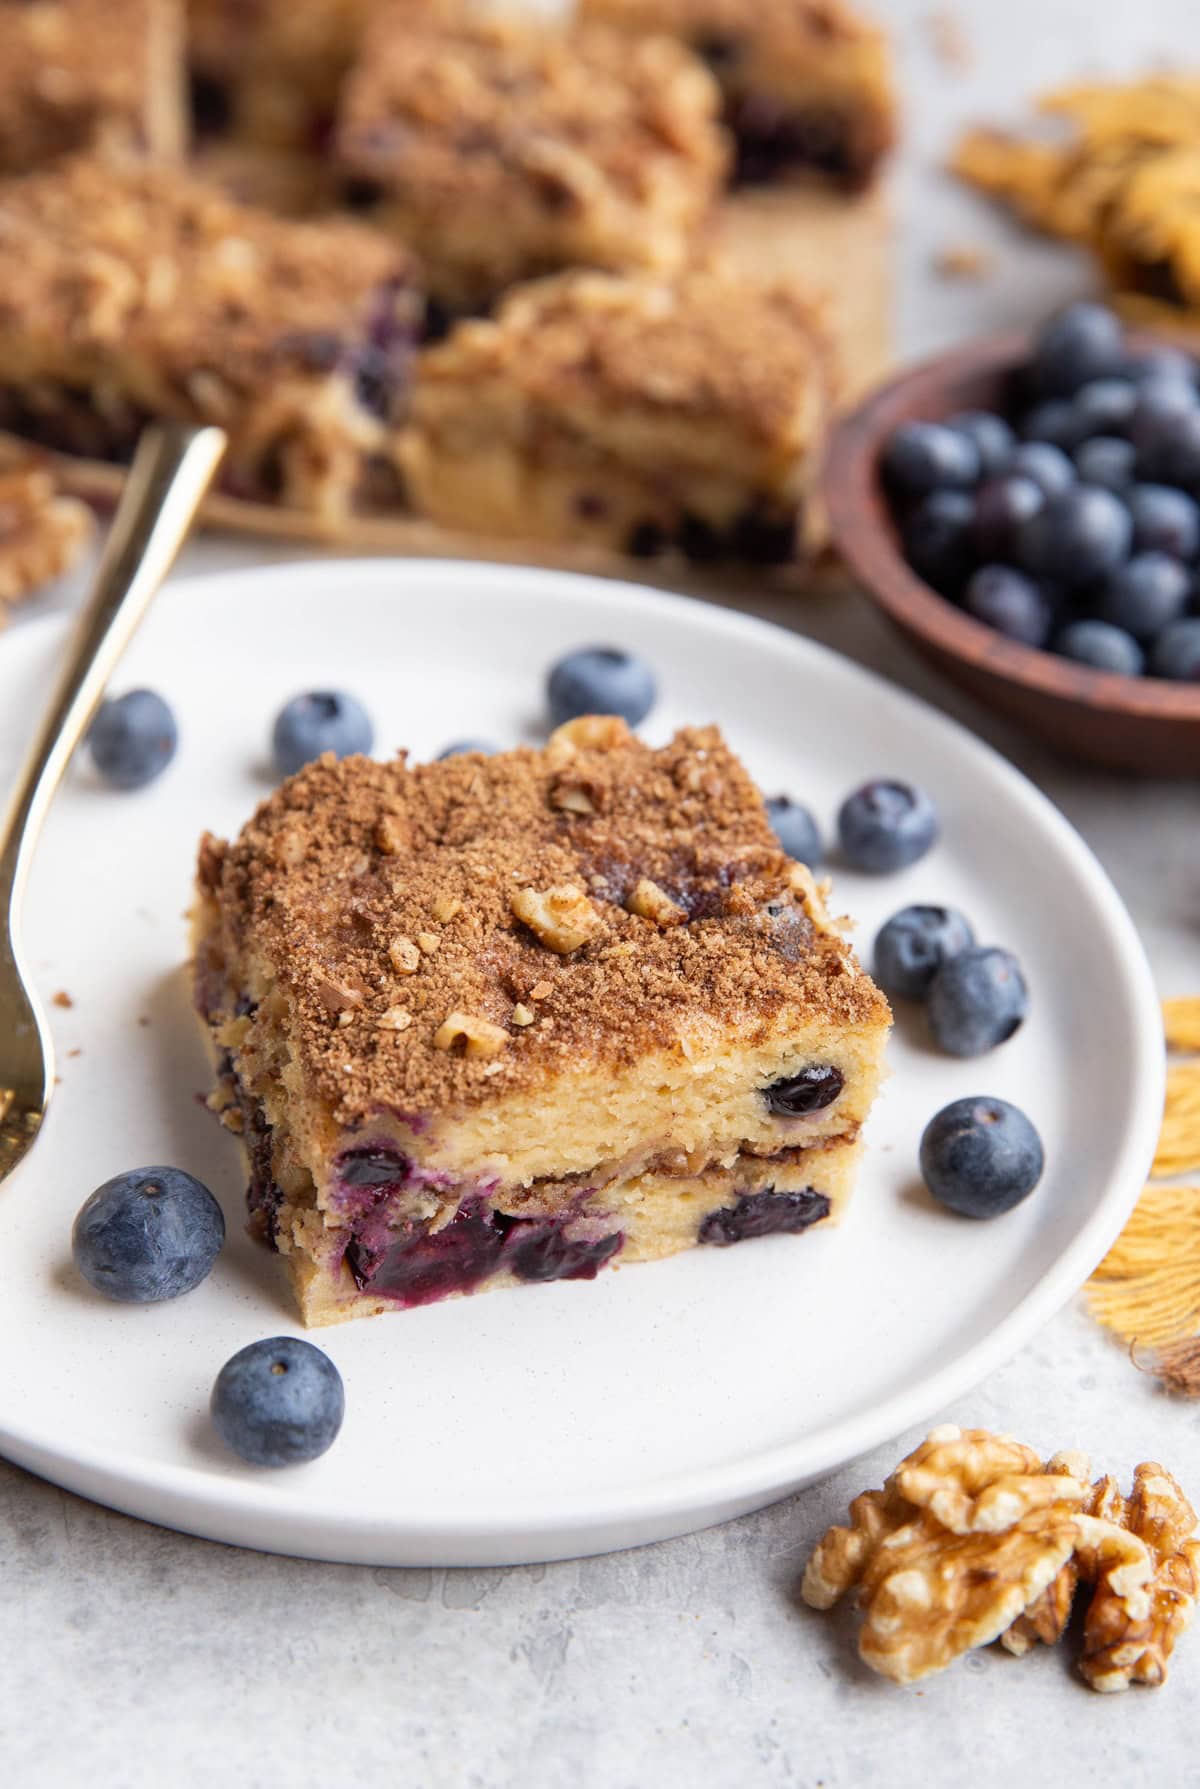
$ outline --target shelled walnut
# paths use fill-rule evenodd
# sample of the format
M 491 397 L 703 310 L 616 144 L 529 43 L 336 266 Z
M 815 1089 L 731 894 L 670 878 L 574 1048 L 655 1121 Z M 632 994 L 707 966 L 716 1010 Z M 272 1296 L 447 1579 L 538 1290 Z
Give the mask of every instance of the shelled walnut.
M 1200 1549 L 1195 1512 L 1173 1477 L 1153 1462 L 1140 1465 L 1127 1501 L 1111 1477 L 1091 1482 L 1089 1462 L 1079 1453 L 1057 1454 L 1047 1462 L 1011 1437 L 947 1426 L 936 1430 L 898 1466 L 881 1491 L 865 1491 L 850 1504 L 850 1525 L 832 1527 L 819 1542 L 806 1566 L 801 1593 L 810 1606 L 826 1610 L 853 1590 L 864 1613 L 858 1648 L 865 1663 L 896 1682 L 911 1683 L 943 1668 L 968 1649 L 997 1640 L 1016 1657 L 1062 1637 L 1078 1584 L 1091 1586 L 1080 1672 L 1093 1689 L 1113 1692 L 1134 1682 L 1161 1685 L 1176 1641 L 1192 1617 L 1200 1581 Z

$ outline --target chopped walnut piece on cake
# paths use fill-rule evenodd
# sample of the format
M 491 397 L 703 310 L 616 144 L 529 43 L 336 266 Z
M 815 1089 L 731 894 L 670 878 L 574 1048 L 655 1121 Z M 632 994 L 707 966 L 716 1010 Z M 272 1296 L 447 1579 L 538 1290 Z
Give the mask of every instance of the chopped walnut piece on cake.
M 1083 1454 L 1058 1454 L 1043 1465 L 1035 1452 L 1006 1436 L 948 1426 L 937 1430 L 895 1470 L 882 1491 L 866 1491 L 850 1504 L 850 1526 L 833 1526 L 817 1544 L 805 1570 L 801 1594 L 812 1607 L 825 1610 L 853 1591 L 865 1614 L 858 1648 L 866 1664 L 899 1683 L 910 1683 L 945 1667 L 965 1650 L 997 1639 L 1015 1657 L 1056 1642 L 1065 1632 L 1078 1585 L 1090 1588 L 1080 1672 L 1093 1688 L 1104 1691 L 1164 1682 L 1168 1657 L 1195 1610 L 1200 1552 L 1195 1512 L 1169 1473 L 1151 1462 L 1137 1467 L 1132 1496 L 1126 1501 L 1111 1476 L 1089 1483 L 1089 1463 Z
M 713 265 L 667 279 L 572 272 L 513 291 L 493 319 L 465 321 L 418 357 L 410 420 L 399 440 L 399 456 L 415 507 L 440 525 L 510 538 L 591 544 L 644 557 L 671 550 L 700 561 L 743 560 L 767 565 L 793 563 L 804 551 L 804 506 L 814 481 L 838 375 L 821 303 L 785 285 L 758 285 Z
M 21 601 L 72 569 L 94 537 L 94 518 L 85 504 L 59 493 L 53 474 L 35 457 L 18 448 L 0 446 L 0 621 L 6 605 Z
M 702 63 L 667 36 L 631 41 L 603 28 L 561 26 L 531 17 L 492 16 L 468 4 L 386 1 L 375 11 L 340 102 L 336 144 L 351 204 L 418 251 L 435 297 L 450 311 L 478 309 L 512 283 L 571 266 L 672 270 L 681 265 L 722 184 L 727 159 L 716 85 Z
M 253 1228 L 285 1254 L 304 1321 L 321 1324 L 496 1286 L 593 1277 L 602 1267 L 771 1235 L 796 1235 L 836 1218 L 849 1193 L 891 1016 L 842 937 L 817 925 L 771 829 L 760 793 L 715 729 L 687 729 L 656 751 L 615 720 L 588 717 L 563 727 L 544 748 L 418 764 L 324 757 L 279 787 L 232 844 L 203 841 L 197 878 L 195 997 L 216 1062 L 220 1108 L 238 1112 Z M 832 1092 L 819 1110 L 788 1111 L 785 1095 L 819 1064 Z M 555 807 L 548 797 L 567 767 L 596 797 L 589 812 Z M 454 907 L 430 955 L 421 949 L 429 914 Z M 299 835 L 304 848 L 284 857 L 274 847 L 280 835 Z M 380 817 L 397 822 L 383 843 Z
M 148 417 L 219 423 L 231 439 L 222 482 L 241 497 L 299 507 L 334 529 L 363 495 L 390 450 L 391 431 L 405 403 L 409 360 L 422 312 L 412 263 L 399 248 L 349 219 L 309 224 L 279 219 L 237 204 L 189 173 L 132 159 L 80 157 L 4 184 L 0 192 L 0 427 L 62 453 L 118 462 L 127 460 Z
M 84 149 L 117 147 L 171 159 L 182 154 L 186 137 L 181 0 L 13 0 L 0 6 L 0 174 L 23 172 L 68 153 Z
M 817 175 L 854 190 L 868 184 L 896 134 L 896 107 L 889 49 L 883 33 L 845 0 L 723 0 L 582 0 L 582 16 L 637 36 L 665 31 L 681 39 L 707 63 L 723 92 L 725 120 L 737 147 L 736 177 L 745 182 L 773 181 L 801 174 Z

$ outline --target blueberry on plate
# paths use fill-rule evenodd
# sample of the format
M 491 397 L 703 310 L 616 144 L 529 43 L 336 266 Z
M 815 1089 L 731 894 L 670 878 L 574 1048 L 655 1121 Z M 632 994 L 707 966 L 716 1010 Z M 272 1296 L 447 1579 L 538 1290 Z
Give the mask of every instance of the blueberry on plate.
M 1169 486 L 1139 483 L 1127 492 L 1125 499 L 1133 520 L 1133 552 L 1159 551 L 1181 560 L 1193 560 L 1200 551 L 1200 506 L 1187 493 Z
M 913 864 L 926 854 L 938 837 L 939 823 L 935 804 L 922 790 L 898 780 L 874 779 L 856 790 L 842 803 L 837 820 L 840 845 L 847 862 L 856 869 L 876 874 L 890 873 Z
M 440 762 L 459 756 L 473 754 L 488 756 L 495 755 L 498 748 L 490 742 L 481 740 L 464 739 L 452 742 L 437 754 L 436 761 Z
M 997 474 L 1003 470 L 1015 443 L 1014 431 L 1004 418 L 990 411 L 977 410 L 959 413 L 949 418 L 946 427 L 966 436 L 972 441 L 978 453 L 981 475 L 986 478 Z
M 932 1196 L 944 1207 L 971 1218 L 991 1218 L 1005 1213 L 1023 1201 L 1036 1188 L 1044 1169 L 1044 1149 L 1036 1128 L 1020 1109 L 1001 1099 L 985 1096 L 972 1096 L 954 1101 L 935 1115 L 923 1132 L 919 1154 L 921 1173 Z
M 943 424 L 923 421 L 901 423 L 890 435 L 883 449 L 882 468 L 885 481 L 895 491 L 907 497 L 924 496 L 937 490 L 968 489 L 979 479 L 981 468 L 981 455 L 975 442 L 968 433 Z
M 974 531 L 975 505 L 973 497 L 965 491 L 940 490 L 925 498 L 911 513 L 903 525 L 902 538 L 905 557 L 922 578 L 941 594 L 955 597 L 975 562 Z
M 151 689 L 138 689 L 102 703 L 86 737 L 94 765 L 103 779 L 118 789 L 133 790 L 144 786 L 160 775 L 174 757 L 178 742 L 178 730 L 172 711 L 163 698 Z
M 273 727 L 272 748 L 275 767 L 280 776 L 290 776 L 328 751 L 338 758 L 371 752 L 374 736 L 371 720 L 360 702 L 352 695 L 336 691 L 314 691 L 300 694 L 292 699 L 280 710 Z
M 1045 492 L 1036 481 L 1024 474 L 1010 472 L 986 480 L 976 491 L 973 528 L 974 545 L 979 558 L 984 561 L 1004 560 L 1011 555 L 1021 528 L 1041 509 L 1045 501 Z
M 984 1053 L 1009 1039 L 1022 1024 L 1028 1009 L 1028 990 L 1016 957 L 999 947 L 972 946 L 948 959 L 935 974 L 928 992 L 928 1012 L 932 1033 L 939 1047 L 955 1057 L 970 1057 Z
M 1131 676 L 1140 676 L 1145 668 L 1145 654 L 1136 639 L 1123 629 L 1103 620 L 1084 618 L 1072 622 L 1063 628 L 1053 643 L 1053 650 L 1058 654 L 1096 670 Z
M 823 855 L 823 845 L 816 821 L 807 808 L 786 795 L 780 795 L 767 800 L 766 805 L 768 817 L 781 847 L 791 857 L 811 867 L 820 863 Z
M 1060 495 L 1071 487 L 1076 479 L 1076 469 L 1070 457 L 1060 449 L 1047 442 L 1031 441 L 1018 444 L 1010 457 L 1006 470 L 1010 474 L 1030 478 L 1048 498 Z
M 1112 492 L 1096 486 L 1079 484 L 1048 500 L 1043 508 L 1022 527 L 1017 541 L 1017 557 L 1023 569 L 1040 578 L 1047 578 L 1068 587 L 1077 587 L 1113 569 L 1129 555 L 1133 525 L 1127 508 Z
M 1153 642 L 1150 654 L 1150 668 L 1157 677 L 1178 681 L 1200 682 L 1200 617 L 1190 617 L 1175 621 L 1164 629 Z
M 874 977 L 887 993 L 896 997 L 918 1000 L 925 997 L 934 977 L 945 961 L 973 945 L 974 933 L 969 923 L 961 913 L 951 908 L 928 905 L 911 905 L 894 914 L 878 932 L 874 946 Z
M 213 1423 L 222 1440 L 248 1464 L 276 1468 L 313 1461 L 329 1449 L 343 1424 L 345 1402 L 343 1382 L 335 1365 L 324 1352 L 304 1340 L 283 1336 L 255 1342 L 237 1352 L 222 1368 L 214 1384 L 210 1404 Z
M 972 575 L 966 586 L 963 604 L 969 614 L 1006 637 L 1033 647 L 1041 647 L 1049 637 L 1053 616 L 1052 605 L 1044 591 L 1030 578 L 1008 565 L 984 565 Z
M 1160 552 L 1145 552 L 1137 555 L 1111 572 L 1100 587 L 1095 604 L 1098 617 L 1142 640 L 1152 639 L 1185 613 L 1190 595 L 1191 581 L 1189 572 L 1179 561 Z
M 225 1239 L 225 1225 L 221 1208 L 208 1188 L 188 1173 L 169 1166 L 150 1166 L 116 1175 L 93 1192 L 79 1210 L 72 1229 L 72 1254 L 76 1267 L 92 1287 L 117 1302 L 148 1303 L 177 1297 L 193 1289 L 208 1275 Z
M 622 718 L 634 728 L 647 716 L 656 701 L 657 689 L 654 672 L 644 660 L 619 648 L 598 646 L 574 650 L 553 664 L 547 682 L 548 707 L 555 727 L 586 714 L 614 715 Z
M 1074 458 L 1080 481 L 1123 494 L 1132 483 L 1135 476 L 1136 453 L 1131 442 L 1121 437 L 1098 435 L 1082 442 L 1075 450 Z
M 1069 397 L 1093 380 L 1121 374 L 1125 365 L 1124 333 L 1120 320 L 1109 308 L 1093 302 L 1076 302 L 1057 312 L 1043 327 L 1036 341 L 1030 372 L 1034 388 L 1045 397 Z

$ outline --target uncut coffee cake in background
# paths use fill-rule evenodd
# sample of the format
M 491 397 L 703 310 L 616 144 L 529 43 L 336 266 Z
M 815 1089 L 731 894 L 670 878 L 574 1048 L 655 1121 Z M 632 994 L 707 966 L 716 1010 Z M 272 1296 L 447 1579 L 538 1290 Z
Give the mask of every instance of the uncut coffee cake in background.
M 314 1326 L 499 1286 L 594 1277 L 602 1268 L 831 1224 L 850 1192 L 890 1022 L 889 1008 L 830 919 L 809 871 L 779 849 L 757 789 L 714 728 L 686 729 L 658 751 L 639 742 L 618 719 L 589 717 L 562 726 L 544 748 L 418 764 L 324 757 L 282 784 L 231 844 L 207 836 L 201 847 L 195 920 L 195 1000 L 216 1067 L 213 1107 L 245 1150 L 251 1228 L 285 1257 L 302 1318 Z

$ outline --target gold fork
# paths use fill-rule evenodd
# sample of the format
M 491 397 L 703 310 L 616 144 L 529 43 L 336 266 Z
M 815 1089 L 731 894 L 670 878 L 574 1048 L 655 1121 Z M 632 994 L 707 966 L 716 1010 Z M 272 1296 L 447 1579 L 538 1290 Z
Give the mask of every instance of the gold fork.
M 0 1181 L 7 1177 L 31 1147 L 44 1120 L 54 1083 L 53 1045 L 45 1013 L 31 987 L 20 941 L 21 903 L 36 842 L 54 794 L 74 750 L 90 724 L 112 672 L 178 552 L 224 452 L 226 438 L 219 429 L 169 424 L 148 428 L 139 444 L 90 594 L 67 645 L 58 683 L 19 771 L 0 830 Z

